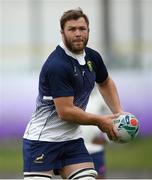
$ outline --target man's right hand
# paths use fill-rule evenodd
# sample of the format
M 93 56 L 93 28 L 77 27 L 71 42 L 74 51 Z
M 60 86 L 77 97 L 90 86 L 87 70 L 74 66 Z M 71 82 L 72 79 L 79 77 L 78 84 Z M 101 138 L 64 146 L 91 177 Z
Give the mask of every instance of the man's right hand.
M 101 131 L 107 133 L 107 137 L 108 136 L 110 140 L 114 140 L 114 141 L 118 139 L 119 137 L 119 133 L 117 129 L 115 127 L 113 123 L 113 120 L 119 117 L 120 114 L 114 114 L 110 115 L 104 115 L 102 116 L 102 120 L 100 121 L 98 126 Z

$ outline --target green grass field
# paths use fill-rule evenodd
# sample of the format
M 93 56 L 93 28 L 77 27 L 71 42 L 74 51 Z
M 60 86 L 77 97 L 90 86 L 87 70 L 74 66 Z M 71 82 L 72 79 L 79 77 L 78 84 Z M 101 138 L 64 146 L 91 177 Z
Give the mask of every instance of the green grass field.
M 0 173 L 11 172 L 18 172 L 22 171 L 22 147 L 20 142 L 18 143 L 13 141 L 9 142 L 7 140 L 7 143 L 3 143 L 5 142 L 0 143 Z
M 147 169 L 151 171 L 152 171 L 152 162 L 151 158 L 152 146 L 152 137 L 142 139 L 138 139 L 128 144 L 117 144 L 115 143 L 106 145 L 106 159 L 107 169 L 129 169 L 134 170 Z M 3 173 L 13 173 L 22 172 L 22 147 L 21 142 L 19 139 L 16 143 L 16 141 L 6 142 L 0 142 L 0 174 Z
M 149 138 L 139 139 L 135 140 L 128 144 L 112 144 L 107 146 L 106 149 L 106 156 L 107 168 L 114 169 L 116 169 L 141 170 L 139 169 L 144 170 L 142 169 L 151 170 L 152 172 L 152 163 L 151 159 L 152 147 L 152 137 L 147 137 Z

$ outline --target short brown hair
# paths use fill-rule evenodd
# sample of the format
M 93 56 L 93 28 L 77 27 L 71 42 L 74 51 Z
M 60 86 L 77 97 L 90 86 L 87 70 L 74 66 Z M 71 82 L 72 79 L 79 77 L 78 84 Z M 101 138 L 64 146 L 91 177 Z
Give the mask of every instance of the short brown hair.
M 60 21 L 60 26 L 62 31 L 64 28 L 65 23 L 70 20 L 77 20 L 82 17 L 84 18 L 88 26 L 89 26 L 89 20 L 86 14 L 84 14 L 81 8 L 77 8 L 79 9 L 75 9 L 69 10 L 65 12 L 64 13 L 61 18 Z

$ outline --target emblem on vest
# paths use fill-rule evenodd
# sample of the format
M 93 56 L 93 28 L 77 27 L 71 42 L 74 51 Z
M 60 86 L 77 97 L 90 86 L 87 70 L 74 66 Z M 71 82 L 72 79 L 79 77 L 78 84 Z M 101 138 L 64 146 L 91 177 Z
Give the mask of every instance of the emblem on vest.
M 88 68 L 91 73 L 93 70 L 93 64 L 91 60 L 88 60 L 87 63 Z

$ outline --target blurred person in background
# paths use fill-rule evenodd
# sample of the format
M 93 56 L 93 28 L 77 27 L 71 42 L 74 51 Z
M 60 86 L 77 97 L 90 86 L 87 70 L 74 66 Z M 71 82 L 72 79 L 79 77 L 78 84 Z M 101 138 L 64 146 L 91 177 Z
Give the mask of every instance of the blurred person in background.
M 86 46 L 89 38 L 89 22 L 88 18 L 80 8 L 75 10 L 69 10 L 62 15 L 60 21 L 62 41 L 49 56 L 42 68 L 39 79 L 39 93 L 37 99 L 36 110 L 33 114 L 26 128 L 23 139 L 24 178 L 25 180 L 42 179 L 51 179 L 53 173 L 62 175 L 62 178 L 69 179 L 88 179 L 92 180 L 96 178 L 97 173 L 96 173 L 92 159 L 85 146 L 82 136 L 80 125 L 93 125 L 97 127 L 102 131 L 106 133 L 111 140 L 116 140 L 119 136 L 118 131 L 114 128 L 113 119 L 117 118 L 123 111 L 121 107 L 119 98 L 115 84 L 109 75 L 106 67 L 99 53 L 96 51 Z M 99 91 L 113 114 L 101 115 L 90 113 L 85 111 L 89 98 L 90 94 L 94 87 L 95 81 L 98 85 Z
M 105 134 L 100 131 L 97 127 L 93 126 L 89 127 L 90 126 L 84 126 L 80 127 L 82 128 L 84 142 L 87 149 L 93 160 L 94 165 L 97 172 L 98 173 L 96 179 L 104 179 L 106 176 L 106 166 L 105 155 L 105 151 L 104 147 L 105 145 L 108 141 L 108 139 Z
M 104 146 L 108 143 L 110 142 L 106 134 L 101 132 L 100 129 L 95 126 L 81 126 L 82 131 L 83 135 L 84 142 L 87 149 L 92 158 L 94 163 L 95 169 L 97 172 L 98 173 L 96 179 L 105 179 L 106 177 L 106 163 L 105 154 L 105 150 Z M 89 102 L 86 109 L 87 112 L 91 112 L 97 114 L 106 114 L 110 113 L 109 109 L 106 106 L 103 99 L 102 101 L 99 97 L 100 94 L 99 93 L 97 87 L 95 87 L 90 97 Z

